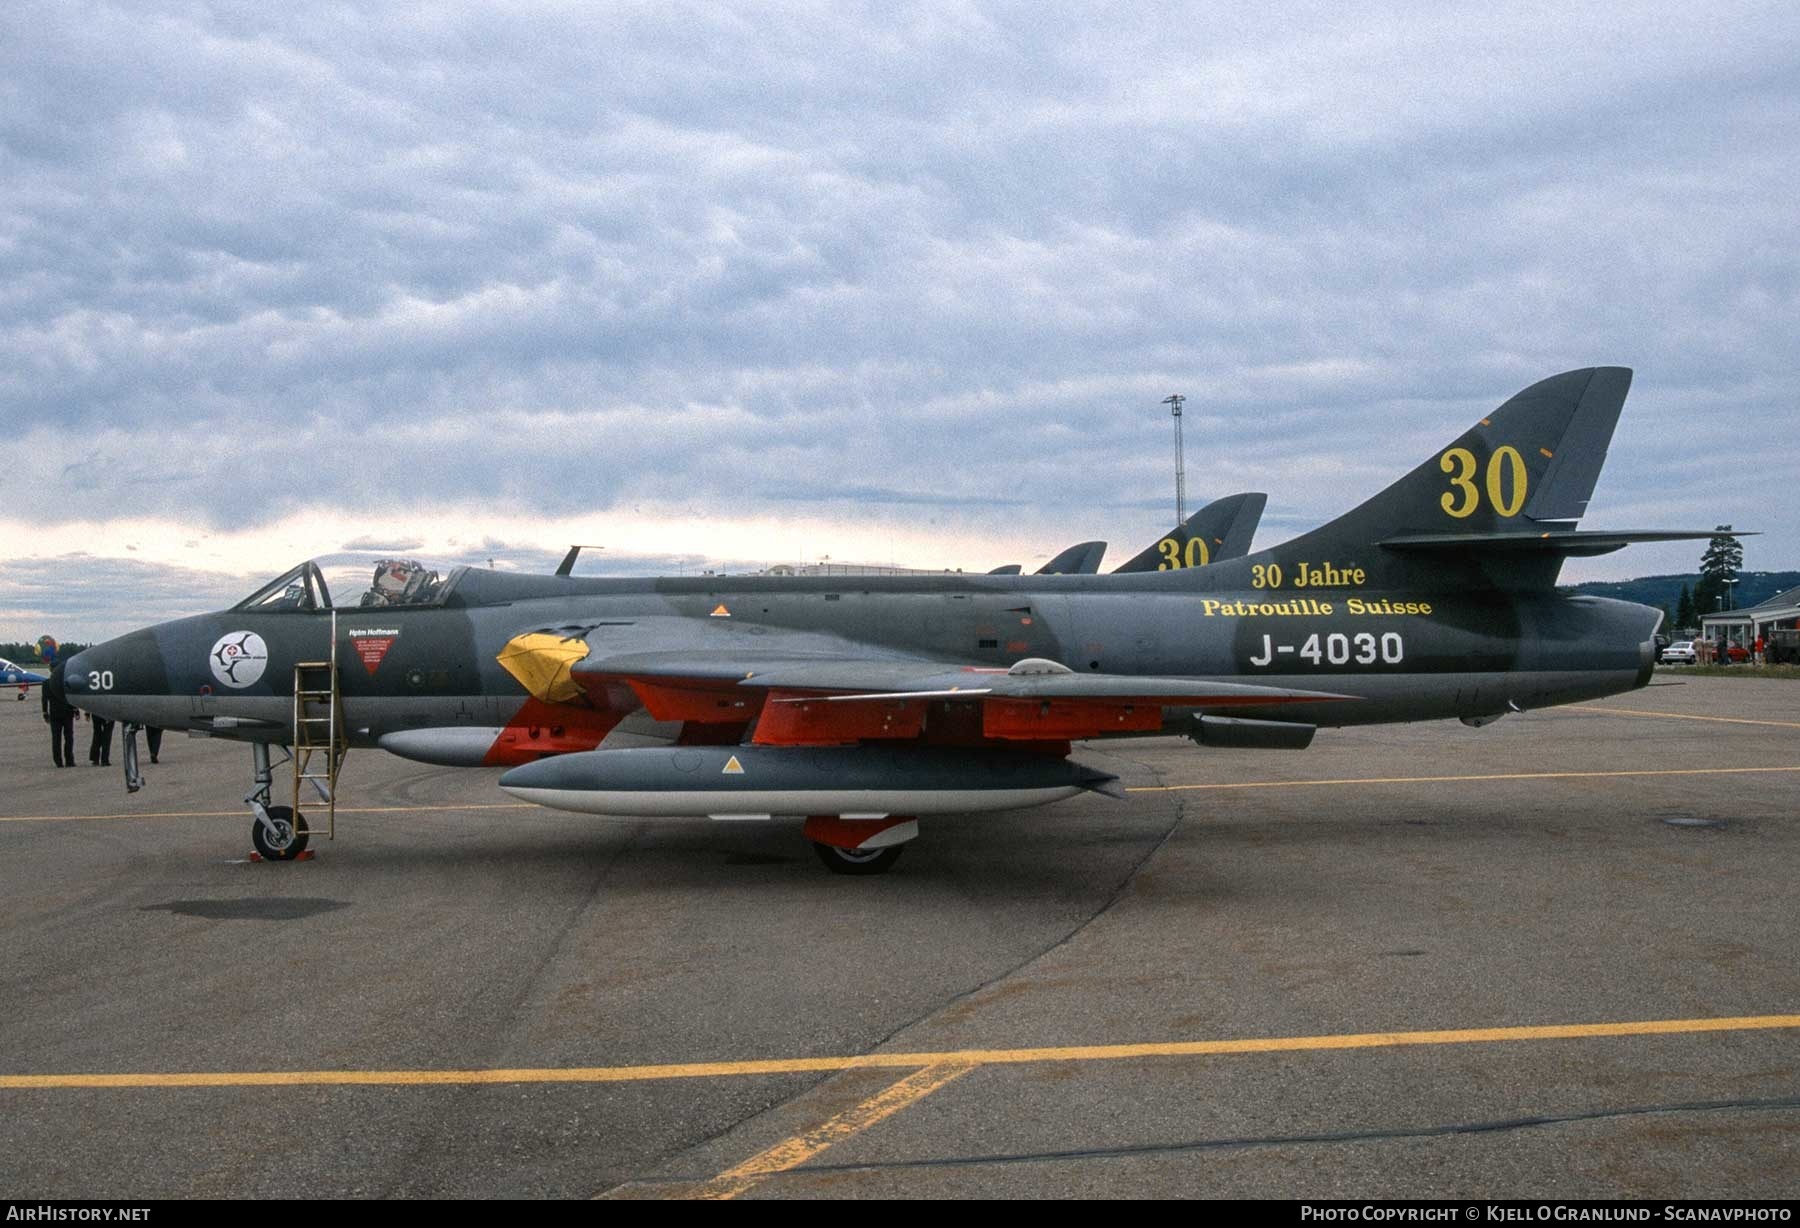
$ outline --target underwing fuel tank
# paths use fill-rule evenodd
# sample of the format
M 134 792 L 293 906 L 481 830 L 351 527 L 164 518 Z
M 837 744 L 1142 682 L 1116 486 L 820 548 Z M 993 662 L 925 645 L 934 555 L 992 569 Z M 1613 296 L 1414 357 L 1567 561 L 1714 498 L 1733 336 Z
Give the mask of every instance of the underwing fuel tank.
M 379 748 L 409 760 L 442 766 L 472 767 L 485 765 L 496 741 L 505 731 L 498 727 L 451 727 L 402 730 L 384 734 L 376 741 Z
M 561 756 L 509 769 L 500 779 L 500 788 L 521 799 L 557 809 L 629 817 L 765 818 L 777 815 L 834 815 L 859 818 L 992 811 L 1046 804 L 1087 791 L 1110 792 L 1116 777 L 1072 761 L 1027 753 L 923 748 L 828 747 L 822 748 L 738 746 L 607 749 Z

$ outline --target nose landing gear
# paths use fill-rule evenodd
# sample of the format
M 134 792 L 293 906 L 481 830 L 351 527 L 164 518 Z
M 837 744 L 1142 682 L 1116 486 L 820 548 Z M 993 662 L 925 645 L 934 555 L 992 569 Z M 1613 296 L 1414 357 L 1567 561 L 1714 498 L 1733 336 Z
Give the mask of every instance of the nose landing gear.
M 252 842 L 257 852 L 266 860 L 277 861 L 294 859 L 306 849 L 309 839 L 309 830 L 304 816 L 286 806 L 265 806 L 252 826 Z
M 309 841 L 308 828 L 304 816 L 292 807 L 272 805 L 272 769 L 268 744 L 256 741 L 253 745 L 253 789 L 245 797 L 253 816 L 251 839 L 258 854 L 270 861 L 292 860 L 305 850 Z

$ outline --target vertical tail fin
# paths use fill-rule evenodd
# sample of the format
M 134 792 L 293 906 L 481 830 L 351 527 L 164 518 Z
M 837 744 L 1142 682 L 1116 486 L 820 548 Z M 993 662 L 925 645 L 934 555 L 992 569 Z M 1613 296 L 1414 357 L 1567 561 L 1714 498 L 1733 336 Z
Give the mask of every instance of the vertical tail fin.
M 1097 572 L 1107 546 L 1105 541 L 1087 541 L 1068 547 L 1036 571 L 1038 575 L 1093 574 Z
M 1206 505 L 1173 530 L 1116 569 L 1115 573 L 1186 569 L 1246 556 L 1267 501 L 1267 495 L 1259 492 L 1230 495 Z
M 1266 553 L 1277 566 L 1289 571 L 1301 564 L 1361 569 L 1370 585 L 1413 583 L 1427 576 L 1439 585 L 1460 582 L 1509 588 L 1553 587 L 1564 556 L 1571 522 L 1583 514 L 1596 483 L 1632 378 L 1628 368 L 1598 366 L 1553 376 L 1524 389 L 1390 487 L 1334 521 Z

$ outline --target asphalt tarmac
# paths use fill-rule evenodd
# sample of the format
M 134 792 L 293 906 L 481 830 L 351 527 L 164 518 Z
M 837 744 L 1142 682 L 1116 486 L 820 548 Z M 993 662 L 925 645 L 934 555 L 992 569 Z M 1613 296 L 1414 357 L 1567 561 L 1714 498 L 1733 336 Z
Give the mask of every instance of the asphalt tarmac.
M 1125 802 L 1092 796 L 1033 811 L 929 822 L 890 875 L 860 879 L 827 874 L 790 823 L 617 822 L 514 805 L 488 772 L 427 768 L 371 751 L 349 757 L 336 838 L 297 864 L 249 862 L 248 748 L 170 735 L 142 793 L 126 795 L 117 766 L 52 769 L 37 703 L 0 698 L 0 1192 L 11 1198 L 446 1196 L 1795 1197 L 1800 1172 L 1800 683 L 1696 679 L 1472 730 L 1453 723 L 1322 732 L 1308 752 L 1213 752 L 1171 738 L 1089 745 L 1077 753 L 1134 788 Z

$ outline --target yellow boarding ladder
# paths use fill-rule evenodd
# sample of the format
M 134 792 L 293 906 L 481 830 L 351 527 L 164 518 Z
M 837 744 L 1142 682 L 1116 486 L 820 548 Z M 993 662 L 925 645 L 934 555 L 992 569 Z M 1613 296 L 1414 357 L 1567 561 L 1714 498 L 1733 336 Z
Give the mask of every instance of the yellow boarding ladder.
M 294 814 L 299 815 L 301 782 L 310 782 L 328 808 L 326 839 L 334 839 L 336 783 L 347 748 L 337 657 L 336 617 L 333 611 L 330 657 L 326 661 L 296 661 L 293 678 L 294 778 Z M 315 756 L 323 756 L 324 770 L 314 765 Z

